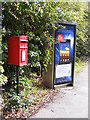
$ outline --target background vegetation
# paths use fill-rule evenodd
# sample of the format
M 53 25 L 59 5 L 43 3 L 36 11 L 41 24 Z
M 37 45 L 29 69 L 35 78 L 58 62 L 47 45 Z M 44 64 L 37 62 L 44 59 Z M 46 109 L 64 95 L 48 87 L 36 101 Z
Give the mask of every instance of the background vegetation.
M 80 60 L 85 61 L 88 56 L 89 51 L 88 36 L 88 22 L 89 18 L 88 3 L 70 2 L 36 2 L 32 3 L 16 2 L 11 3 L 3 2 L 2 5 L 2 26 L 3 30 L 2 35 L 2 51 L 0 49 L 0 52 L 2 52 L 2 56 L 3 67 L 1 66 L 0 70 L 1 72 L 4 67 L 4 71 L 2 73 L 4 77 L 6 76 L 8 80 L 7 84 L 6 84 L 2 87 L 5 88 L 4 96 L 5 104 L 5 110 L 9 110 L 14 106 L 15 106 L 18 101 L 21 108 L 25 108 L 30 105 L 30 101 L 32 101 L 33 97 L 30 100 L 30 96 L 34 92 L 30 91 L 33 89 L 36 91 L 38 83 L 35 79 L 40 75 L 40 66 L 42 71 L 46 68 L 48 64 L 51 60 L 52 49 L 52 45 L 55 39 L 54 38 L 54 34 L 55 30 L 58 26 L 59 21 L 60 22 L 67 22 L 65 21 L 74 22 L 72 21 L 77 22 L 77 28 L 76 33 L 77 31 L 76 42 L 76 62 L 79 62 Z M 23 67 L 20 67 L 20 96 L 19 98 L 16 94 L 16 70 L 15 66 L 9 66 L 8 63 L 8 39 L 14 35 L 27 35 L 28 37 L 28 65 Z M 7 105 L 9 97 L 12 100 Z M 0 77 L 0 84 L 2 84 L 2 81 Z M 3 78 L 3 80 L 5 80 L 6 81 L 7 80 Z M 24 99 L 22 99 L 23 97 L 24 95 Z M 19 100 L 23 100 L 23 102 L 21 101 Z

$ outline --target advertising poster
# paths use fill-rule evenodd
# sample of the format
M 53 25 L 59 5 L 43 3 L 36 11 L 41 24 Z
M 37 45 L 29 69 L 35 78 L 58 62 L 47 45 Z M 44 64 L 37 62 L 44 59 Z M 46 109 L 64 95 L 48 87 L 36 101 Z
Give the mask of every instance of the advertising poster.
M 73 59 L 74 55 L 73 57 L 74 47 L 74 28 L 70 26 L 68 26 L 65 28 L 57 29 L 56 32 L 55 36 L 56 40 L 55 49 L 55 82 L 54 80 L 55 84 L 57 84 L 71 82 L 72 82 L 72 67 Z

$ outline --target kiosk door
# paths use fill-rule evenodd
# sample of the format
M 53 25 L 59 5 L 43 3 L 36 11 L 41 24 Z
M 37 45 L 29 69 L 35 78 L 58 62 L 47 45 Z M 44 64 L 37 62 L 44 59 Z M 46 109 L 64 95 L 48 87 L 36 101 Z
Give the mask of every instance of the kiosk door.
M 54 85 L 66 83 L 68 83 L 72 84 L 73 82 L 73 71 L 74 59 L 75 45 L 75 41 L 74 37 L 75 39 L 74 32 L 74 27 L 70 26 L 65 27 L 67 28 L 57 29 L 55 35 L 56 40 L 55 49 L 55 53 L 54 57 L 55 61 L 54 70 L 55 68 L 54 75 Z

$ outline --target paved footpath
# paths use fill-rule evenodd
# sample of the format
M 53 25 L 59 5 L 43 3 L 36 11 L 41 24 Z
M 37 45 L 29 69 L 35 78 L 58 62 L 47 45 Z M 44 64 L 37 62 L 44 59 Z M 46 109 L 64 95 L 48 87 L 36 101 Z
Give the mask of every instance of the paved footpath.
M 38 113 L 31 117 L 32 118 L 88 118 L 88 65 L 86 65 L 84 69 L 78 74 L 76 76 L 75 81 L 75 85 L 72 89 L 72 87 L 62 88 L 59 87 L 60 91 L 58 95 L 54 97 L 54 100 L 50 103 L 41 108 Z

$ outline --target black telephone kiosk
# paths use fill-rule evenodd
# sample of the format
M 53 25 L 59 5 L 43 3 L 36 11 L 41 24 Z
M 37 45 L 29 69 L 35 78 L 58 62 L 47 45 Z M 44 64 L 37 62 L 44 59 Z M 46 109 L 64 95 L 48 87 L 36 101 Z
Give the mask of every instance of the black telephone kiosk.
M 55 41 L 56 41 L 53 47 L 52 61 L 53 62 L 48 64 L 47 71 L 44 71 L 43 79 L 44 81 L 44 85 L 46 85 L 48 87 L 53 88 L 58 85 L 65 84 L 69 84 L 73 86 L 74 80 L 74 68 L 75 54 L 76 34 L 76 23 L 59 23 L 59 27 L 58 28 L 55 32 Z

